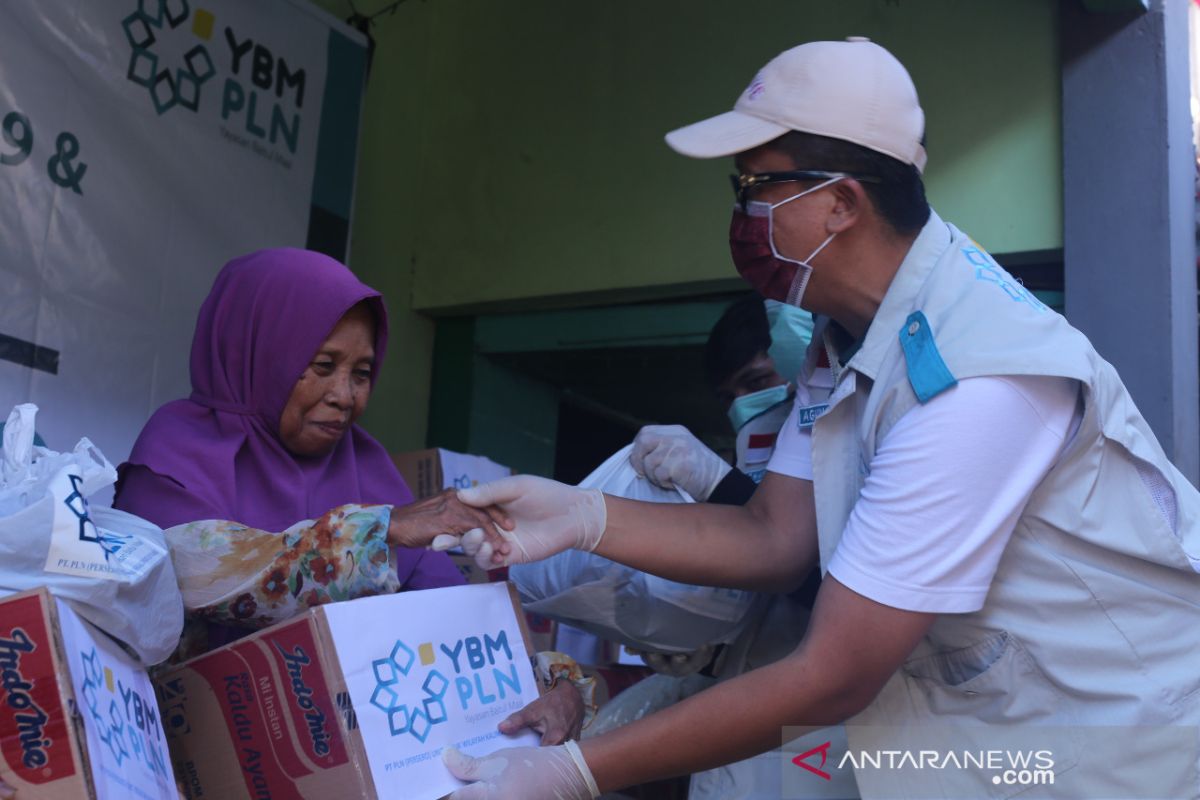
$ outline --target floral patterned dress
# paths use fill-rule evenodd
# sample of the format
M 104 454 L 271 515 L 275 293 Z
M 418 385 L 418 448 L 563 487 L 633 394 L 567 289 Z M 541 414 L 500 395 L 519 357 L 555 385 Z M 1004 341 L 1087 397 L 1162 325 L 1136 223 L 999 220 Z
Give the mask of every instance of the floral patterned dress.
M 267 532 L 227 520 L 194 521 L 164 531 L 182 593 L 187 619 L 181 644 L 171 661 L 180 662 L 236 638 L 239 632 L 228 628 L 259 629 L 291 618 L 310 608 L 327 603 L 399 591 L 402 587 L 392 565 L 386 540 L 392 506 L 348 504 L 334 508 L 318 519 L 299 522 L 281 533 Z M 584 676 L 575 661 L 565 654 L 547 650 L 535 656 L 535 671 L 548 689 L 562 679 L 575 685 L 583 699 L 586 726 L 595 715 L 595 679 Z
M 186 523 L 165 531 L 189 620 L 179 656 L 188 657 L 237 636 L 213 636 L 212 623 L 246 629 L 259 629 L 291 618 L 309 608 L 331 602 L 399 591 L 401 585 L 392 567 L 386 538 L 392 506 L 351 504 L 334 508 L 318 519 L 299 522 L 281 533 L 267 532 L 226 520 L 209 520 Z

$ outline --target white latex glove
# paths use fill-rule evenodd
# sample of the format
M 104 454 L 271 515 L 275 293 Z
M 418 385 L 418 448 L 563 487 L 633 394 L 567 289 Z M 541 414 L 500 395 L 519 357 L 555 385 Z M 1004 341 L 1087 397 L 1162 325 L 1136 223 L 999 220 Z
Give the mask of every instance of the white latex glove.
M 505 565 L 537 561 L 571 548 L 593 551 L 599 543 L 606 526 L 607 517 L 604 496 L 599 489 L 582 489 L 535 476 L 517 475 L 459 491 L 457 496 L 463 503 L 478 508 L 497 506 L 515 527 L 510 531 L 499 529 L 500 536 L 511 544 L 510 554 L 500 562 L 493 561 L 494 544 L 481 529 L 469 531 L 461 537 L 445 534 L 433 539 L 433 550 L 446 549 L 461 544 L 464 552 L 473 557 L 480 567 L 490 569 Z
M 594 800 L 599 797 L 599 790 L 576 742 L 568 741 L 562 746 L 537 748 L 525 747 L 502 749 L 481 758 L 470 757 L 451 747 L 443 750 L 443 761 L 456 778 L 474 782 L 452 793 L 448 800 Z
M 661 488 L 668 489 L 678 487 L 700 502 L 706 501 L 716 487 L 733 467 L 699 441 L 686 427 L 678 425 L 644 426 L 636 436 L 630 458 L 631 464 L 637 473 Z
M 645 664 L 658 673 L 678 678 L 685 677 L 700 671 L 711 663 L 716 650 L 715 645 L 708 644 L 695 651 L 688 653 L 665 654 L 661 653 L 641 653 L 641 658 Z

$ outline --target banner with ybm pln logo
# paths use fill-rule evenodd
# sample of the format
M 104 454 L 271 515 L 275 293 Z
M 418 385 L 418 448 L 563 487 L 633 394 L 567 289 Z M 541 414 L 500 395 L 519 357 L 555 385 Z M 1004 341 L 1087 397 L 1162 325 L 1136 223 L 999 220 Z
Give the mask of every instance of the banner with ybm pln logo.
M 346 259 L 366 58 L 365 37 L 302 0 L 44 0 L 6 4 L 0 26 L 0 350 L 0 411 L 26 401 L 40 405 L 39 432 L 54 449 L 64 450 L 85 434 L 116 460 L 123 459 L 150 413 L 164 402 L 189 394 L 188 358 L 197 309 L 225 261 L 255 249 L 274 246 L 309 247 Z

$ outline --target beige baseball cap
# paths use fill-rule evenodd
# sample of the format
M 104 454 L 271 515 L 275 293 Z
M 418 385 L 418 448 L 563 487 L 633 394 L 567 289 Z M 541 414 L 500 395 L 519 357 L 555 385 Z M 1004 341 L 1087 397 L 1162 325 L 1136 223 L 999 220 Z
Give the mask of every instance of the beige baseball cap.
M 722 157 L 749 150 L 793 130 L 845 140 L 883 153 L 923 171 L 926 161 L 923 114 L 912 79 L 902 64 L 887 50 L 864 37 L 850 37 L 844 41 L 819 41 L 799 45 L 776 56 L 757 74 L 735 104 L 734 110 L 667 133 L 667 144 L 681 154 L 696 158 Z

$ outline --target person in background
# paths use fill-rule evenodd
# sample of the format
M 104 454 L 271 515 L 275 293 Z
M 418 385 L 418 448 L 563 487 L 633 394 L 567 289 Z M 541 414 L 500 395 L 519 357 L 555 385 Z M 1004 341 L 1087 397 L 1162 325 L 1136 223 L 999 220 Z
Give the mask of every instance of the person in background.
M 646 425 L 637 434 L 630 460 L 637 472 L 662 488 L 680 487 L 699 502 L 744 505 L 762 479 L 780 428 L 790 410 L 791 386 L 800 372 L 813 328 L 812 316 L 806 311 L 772 301 L 751 293 L 730 304 L 711 330 L 703 353 L 706 378 L 729 419 L 736 436 L 736 464 L 732 467 L 681 425 Z
M 638 472 L 663 489 L 678 486 L 702 502 L 726 505 L 746 505 L 764 476 L 782 425 L 791 411 L 794 382 L 802 373 L 814 323 L 809 312 L 749 293 L 728 306 L 711 331 L 704 350 L 705 375 L 718 403 L 725 409 L 736 436 L 736 464 L 731 467 L 682 425 L 644 426 L 636 436 L 630 462 Z M 781 659 L 801 641 L 820 583 L 820 572 L 815 570 L 795 593 L 760 595 L 748 614 L 758 618 L 735 642 L 718 649 L 710 664 L 700 672 L 722 680 Z M 736 798 L 743 800 L 773 800 L 781 795 L 780 751 L 775 751 L 691 775 L 689 800 Z M 631 687 L 627 692 L 681 699 L 711 685 L 695 677 L 680 678 L 670 693 L 655 684 Z M 813 797 L 851 798 L 858 795 L 852 779 L 840 775 L 837 780 L 813 788 Z M 672 674 L 676 661 L 695 661 L 686 654 L 671 656 L 647 653 L 642 658 L 659 673 Z M 823 729 L 818 733 L 827 739 L 846 741 L 843 729 Z M 602 712 L 592 736 L 612 727 Z M 704 487 L 715 479 L 717 485 L 707 494 Z
M 492 525 L 492 518 L 459 502 L 453 490 L 416 502 L 384 447 L 355 423 L 365 410 L 387 348 L 387 314 L 380 294 L 359 281 L 343 264 L 316 252 L 270 248 L 232 260 L 221 270 L 199 313 L 191 353 L 192 395 L 160 407 L 140 433 L 128 461 L 120 466 L 114 506 L 165 527 L 190 618 L 179 657 L 194 655 L 323 603 L 382 593 L 460 585 L 466 581 L 447 555 L 405 546 L 419 537 Z M 501 725 L 506 733 L 528 724 L 554 742 L 578 734 L 584 711 L 581 696 L 568 679 Z

